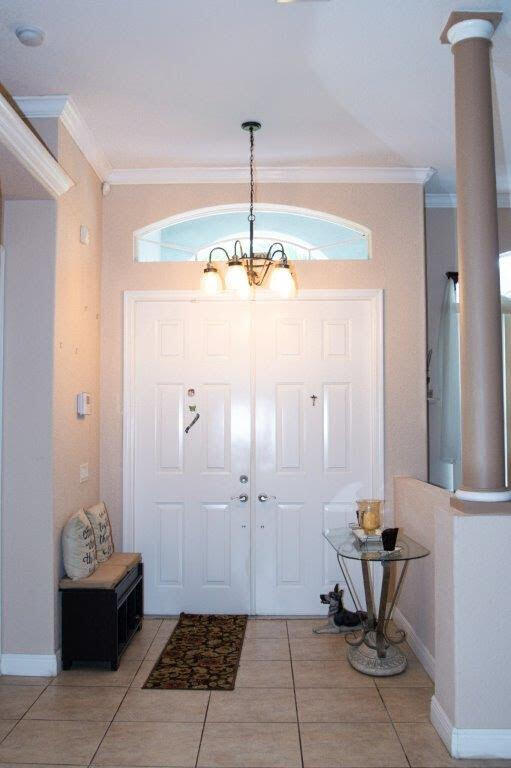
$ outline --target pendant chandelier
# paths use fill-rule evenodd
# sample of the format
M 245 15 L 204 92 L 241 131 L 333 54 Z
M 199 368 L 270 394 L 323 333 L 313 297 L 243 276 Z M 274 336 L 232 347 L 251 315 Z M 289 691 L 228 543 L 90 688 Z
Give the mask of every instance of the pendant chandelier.
M 250 138 L 250 201 L 248 221 L 249 225 L 249 252 L 245 253 L 240 239 L 235 241 L 232 256 L 224 247 L 216 246 L 210 252 L 208 262 L 201 279 L 201 290 L 208 295 L 214 295 L 223 289 L 222 278 L 217 268 L 212 264 L 214 254 L 222 253 L 227 258 L 227 268 L 225 276 L 225 286 L 227 290 L 236 292 L 242 298 L 250 298 L 253 286 L 262 286 L 270 272 L 269 288 L 284 298 L 292 298 L 296 292 L 296 286 L 283 245 L 278 242 L 272 243 L 266 252 L 254 252 L 254 227 L 255 223 L 254 204 L 255 191 L 254 174 L 254 132 L 261 128 L 261 123 L 254 121 L 242 122 L 242 129 L 249 132 Z

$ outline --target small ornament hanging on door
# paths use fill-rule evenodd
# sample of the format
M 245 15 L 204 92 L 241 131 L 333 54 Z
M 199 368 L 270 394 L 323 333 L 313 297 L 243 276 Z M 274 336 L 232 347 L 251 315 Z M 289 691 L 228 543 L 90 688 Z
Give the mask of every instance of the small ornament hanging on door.
M 314 394 L 310 396 L 310 397 L 312 401 L 313 406 L 317 405 L 316 404 L 317 396 Z

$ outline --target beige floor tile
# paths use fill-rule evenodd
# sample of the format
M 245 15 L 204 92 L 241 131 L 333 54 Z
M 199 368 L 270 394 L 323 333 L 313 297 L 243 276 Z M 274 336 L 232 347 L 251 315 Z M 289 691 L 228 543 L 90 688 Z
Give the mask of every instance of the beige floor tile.
M 389 722 L 390 719 L 376 688 L 372 689 L 357 688 L 349 689 L 336 689 L 330 688 L 324 689 L 304 688 L 296 690 L 296 696 L 299 721 L 315 723 L 357 723 L 368 723 Z
M 198 763 L 199 768 L 263 768 L 300 768 L 301 764 L 299 740 L 297 725 L 285 723 L 245 724 L 206 723 L 202 740 Z
M 51 683 L 54 678 L 50 677 L 17 676 L 11 675 L 0 675 L 0 685 L 9 685 L 32 686 L 37 686 L 42 689 L 42 688 Z
M 20 719 L 36 700 L 45 687 L 35 686 L 9 686 L 0 686 L 0 719 Z
M 10 731 L 14 728 L 18 721 L 17 719 L 4 719 L 0 721 L 0 741 L 5 738 Z
M 355 671 L 348 662 L 343 660 L 333 661 L 326 660 L 322 661 L 304 661 L 298 660 L 293 662 L 294 681 L 297 688 L 350 688 L 355 687 L 374 688 L 375 684 L 373 678 Z
M 207 722 L 241 723 L 264 722 L 296 722 L 296 709 L 294 693 L 291 688 L 283 689 L 267 688 L 240 688 L 234 691 L 212 692 L 207 717 Z
M 496 766 L 510 765 L 511 761 L 507 760 L 496 761 L 455 759 L 451 757 L 437 733 L 430 723 L 396 723 L 395 727 L 402 745 L 412 768 L 474 768 Z
M 86 765 L 90 762 L 108 727 L 108 723 L 74 722 L 52 722 L 50 728 L 48 722 L 29 720 L 21 720 L 0 745 L 0 763 L 37 763 Z
M 293 682 L 290 661 L 242 661 L 240 663 L 236 680 L 236 688 L 293 688 Z
M 285 620 L 261 619 L 248 620 L 245 637 L 247 639 L 259 638 L 264 639 L 287 639 L 287 628 Z
M 421 664 L 415 658 L 409 658 L 407 667 L 402 674 L 385 677 L 375 677 L 376 684 L 379 688 L 390 687 L 426 687 L 433 688 L 433 684 L 431 679 L 427 674 Z
M 383 687 L 381 690 L 381 695 L 392 721 L 397 722 L 414 723 L 429 722 L 430 706 L 431 702 L 432 692 L 429 687 L 409 688 L 399 687 Z
M 388 724 L 370 724 L 370 739 L 368 728 L 355 724 L 338 723 L 334 727 L 307 723 L 300 726 L 304 764 L 304 768 L 407 768 L 407 760 L 392 725 Z
M 293 660 L 331 660 L 333 659 L 346 660 L 347 647 L 343 636 L 324 635 L 322 636 L 307 638 L 294 638 L 290 639 L 291 656 Z
M 145 657 L 146 660 L 151 660 L 154 662 L 157 660 L 163 651 L 168 641 L 168 638 L 162 637 L 156 637 L 149 648 Z
M 128 687 L 135 676 L 140 665 L 140 662 L 135 660 L 122 660 L 120 667 L 117 671 L 111 671 L 108 667 L 88 666 L 78 666 L 74 665 L 70 670 L 63 671 L 53 680 L 52 685 L 91 686 L 113 686 Z
M 114 722 L 110 727 L 94 759 L 94 765 L 103 766 L 177 766 L 181 768 L 192 768 L 195 764 L 203 725 L 190 723 Z
M 241 657 L 242 661 L 266 660 L 281 661 L 286 661 L 290 659 L 289 644 L 288 639 L 274 639 L 250 638 L 244 640 Z
M 314 638 L 317 636 L 313 633 L 313 629 L 324 626 L 327 622 L 327 616 L 323 617 L 319 617 L 314 619 L 296 619 L 288 620 L 287 624 L 288 630 L 289 638 Z
M 209 697 L 209 691 L 154 690 L 141 690 L 132 688 L 128 693 L 115 717 L 115 721 L 139 722 L 160 722 L 203 723 L 206 713 Z
M 87 686 L 79 687 L 67 686 L 49 686 L 31 708 L 25 717 L 34 720 L 69 720 L 103 722 L 112 720 L 125 694 L 125 689 L 118 687 L 103 687 Z
M 147 659 L 143 661 L 138 670 L 130 685 L 130 689 L 141 689 L 145 683 L 155 664 L 156 660 Z

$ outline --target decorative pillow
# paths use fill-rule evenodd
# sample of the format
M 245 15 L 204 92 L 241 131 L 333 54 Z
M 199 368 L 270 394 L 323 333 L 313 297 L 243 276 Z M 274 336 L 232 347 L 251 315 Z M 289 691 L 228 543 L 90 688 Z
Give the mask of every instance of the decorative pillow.
M 102 501 L 86 510 L 86 514 L 93 528 L 95 538 L 98 563 L 106 562 L 110 557 L 114 550 L 111 526 L 105 504 Z
M 78 579 L 85 578 L 95 571 L 97 566 L 95 538 L 93 528 L 83 509 L 69 519 L 64 528 L 62 536 L 64 565 L 67 576 L 72 579 Z

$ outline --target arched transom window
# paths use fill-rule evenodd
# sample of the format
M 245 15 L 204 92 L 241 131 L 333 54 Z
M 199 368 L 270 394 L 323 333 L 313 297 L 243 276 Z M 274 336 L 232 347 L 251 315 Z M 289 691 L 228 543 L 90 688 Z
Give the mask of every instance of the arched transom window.
M 338 217 L 311 210 L 285 206 L 257 204 L 255 208 L 256 217 L 254 246 L 256 251 L 266 252 L 271 243 L 277 241 L 282 243 L 290 261 L 332 260 L 365 260 L 370 258 L 370 231 L 362 226 Z M 231 253 L 236 240 L 241 240 L 244 250 L 248 251 L 248 236 L 247 205 L 228 205 L 192 211 L 163 220 L 135 232 L 135 260 L 141 262 L 207 261 L 212 247 L 221 246 Z

